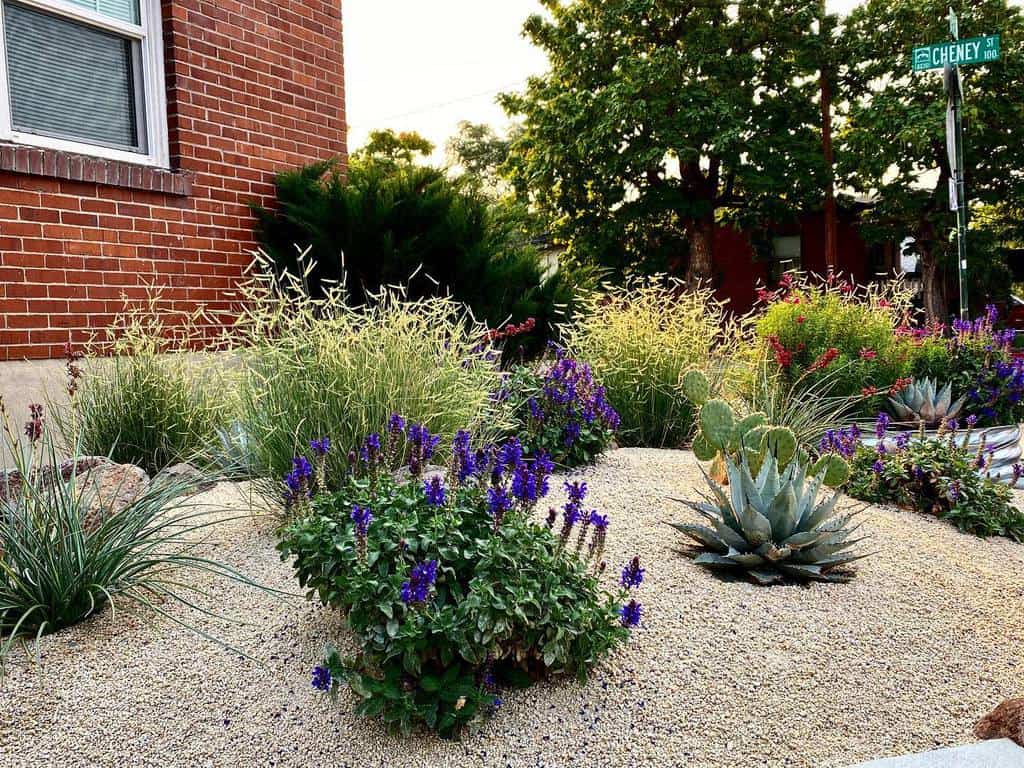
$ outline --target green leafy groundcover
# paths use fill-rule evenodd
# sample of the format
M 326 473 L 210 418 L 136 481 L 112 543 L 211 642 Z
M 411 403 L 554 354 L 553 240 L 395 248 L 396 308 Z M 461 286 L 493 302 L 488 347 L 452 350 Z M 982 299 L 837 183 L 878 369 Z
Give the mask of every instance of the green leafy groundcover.
M 285 483 L 293 521 L 285 526 L 279 548 L 283 559 L 293 558 L 299 582 L 324 604 L 343 611 L 359 645 L 359 653 L 347 658 L 331 647 L 313 675 L 313 686 L 334 693 L 345 681 L 360 698 L 358 713 L 382 717 L 389 726 L 404 733 L 422 724 L 444 736 L 454 736 L 464 724 L 500 706 L 499 690 L 505 686 L 525 686 L 552 673 L 573 673 L 581 678 L 640 622 L 641 606 L 627 594 L 644 580 L 637 558 L 622 571 L 621 588 L 609 593 L 599 583 L 608 517 L 584 509 L 585 483 L 566 484 L 569 496 L 560 516 L 552 509 L 546 526 L 531 520 L 531 509 L 548 491 L 551 462 L 543 455 L 525 460 L 522 445 L 514 439 L 498 447 L 473 448 L 467 431 L 457 434 L 446 473 L 425 471 L 439 439 L 394 415 L 385 434 L 369 436 L 348 480 L 337 493 L 317 493 L 316 461 L 299 457 Z M 400 454 L 403 440 L 409 460 L 408 472 L 390 473 L 391 458 Z M 322 453 L 328 444 L 315 440 L 313 452 Z
M 938 439 L 922 439 L 910 432 L 894 434 L 888 431 L 889 419 L 880 413 L 876 427 L 879 444 L 873 448 L 857 445 L 851 463 L 852 475 L 846 491 L 854 498 L 873 503 L 893 503 L 947 520 L 963 531 L 986 537 L 998 535 L 1024 542 L 1024 514 L 1012 505 L 1012 495 L 1008 487 L 982 475 L 989 459 L 983 447 L 976 451 L 965 450 L 971 429 L 957 431 L 955 424 Z M 1024 471 L 1019 464 L 1014 469 L 1014 485 Z

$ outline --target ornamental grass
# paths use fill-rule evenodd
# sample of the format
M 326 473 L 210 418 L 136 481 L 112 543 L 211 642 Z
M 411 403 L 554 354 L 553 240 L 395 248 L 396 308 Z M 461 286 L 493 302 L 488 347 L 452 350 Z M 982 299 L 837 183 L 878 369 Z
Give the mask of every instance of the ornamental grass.
M 446 296 L 410 301 L 399 287 L 390 287 L 371 297 L 369 303 L 356 307 L 347 304 L 342 286 L 331 287 L 322 298 L 312 298 L 299 277 L 258 272 L 242 289 L 245 309 L 232 331 L 242 363 L 238 417 L 251 448 L 255 473 L 264 478 L 279 478 L 292 469 L 292 457 L 311 441 L 329 434 L 333 447 L 324 471 L 328 487 L 338 487 L 348 471 L 349 457 L 364 436 L 396 410 L 449 439 L 467 423 L 486 433 L 504 428 L 498 406 L 491 394 L 500 388 L 499 356 L 483 339 L 487 330 L 461 305 Z
M 679 383 L 683 373 L 695 368 L 706 372 L 713 382 L 721 382 L 723 363 L 730 357 L 739 336 L 726 317 L 724 305 L 716 300 L 711 289 L 686 290 L 682 282 L 663 276 L 627 278 L 623 285 L 604 285 L 601 289 L 581 295 L 575 319 L 560 328 L 564 344 L 573 356 L 589 363 L 597 380 L 604 386 L 608 402 L 620 417 L 619 441 L 626 446 L 681 447 L 693 434 L 695 413 L 692 405 L 684 396 Z
M 90 341 L 81 352 L 66 346 L 69 406 L 50 410 L 64 437 L 64 452 L 75 448 L 87 454 L 105 456 L 118 463 L 136 464 L 152 475 L 178 461 L 198 461 L 218 443 L 218 433 L 231 418 L 237 371 L 225 355 L 200 354 L 192 351 L 206 344 L 204 316 L 170 311 L 156 291 L 146 301 L 128 307 L 104 334 Z

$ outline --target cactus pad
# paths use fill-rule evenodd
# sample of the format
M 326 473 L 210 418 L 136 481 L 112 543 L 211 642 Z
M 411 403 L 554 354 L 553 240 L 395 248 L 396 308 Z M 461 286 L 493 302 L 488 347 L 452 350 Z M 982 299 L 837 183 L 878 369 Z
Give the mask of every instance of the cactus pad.
M 692 402 L 699 406 L 704 405 L 710 397 L 710 385 L 707 378 L 701 371 L 695 369 L 686 372 L 682 377 L 681 382 L 684 395 Z
M 785 466 L 792 460 L 797 450 L 797 441 L 792 431 L 785 427 L 772 427 L 766 431 L 762 438 L 762 448 L 773 455 L 780 466 Z
M 705 403 L 700 410 L 700 421 L 703 434 L 710 444 L 720 450 L 726 450 L 729 444 L 734 424 L 734 418 L 732 409 L 724 400 L 714 399 Z

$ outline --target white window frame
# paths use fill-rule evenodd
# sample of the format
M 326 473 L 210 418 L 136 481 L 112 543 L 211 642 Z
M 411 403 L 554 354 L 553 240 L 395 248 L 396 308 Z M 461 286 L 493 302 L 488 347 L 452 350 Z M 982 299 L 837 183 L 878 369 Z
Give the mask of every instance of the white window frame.
M 138 41 L 140 48 L 142 103 L 138 105 L 138 119 L 144 132 L 146 152 L 114 148 L 73 140 L 13 130 L 9 91 L 3 4 L 0 0 L 0 140 L 136 164 L 169 168 L 169 158 L 166 92 L 164 72 L 161 6 L 160 0 L 139 0 L 140 23 L 136 25 L 103 15 L 89 9 L 61 0 L 13 0 L 19 4 L 64 17 Z

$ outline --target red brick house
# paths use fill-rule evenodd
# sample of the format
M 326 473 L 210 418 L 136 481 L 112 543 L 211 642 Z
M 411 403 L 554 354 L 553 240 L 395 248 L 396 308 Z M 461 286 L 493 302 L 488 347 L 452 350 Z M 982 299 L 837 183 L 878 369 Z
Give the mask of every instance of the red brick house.
M 0 0 L 0 360 L 58 357 L 66 341 L 79 342 L 109 323 L 127 300 L 145 299 L 148 285 L 162 286 L 162 297 L 184 310 L 202 303 L 224 309 L 226 292 L 241 275 L 255 246 L 249 203 L 270 201 L 276 171 L 346 153 L 341 0 Z

